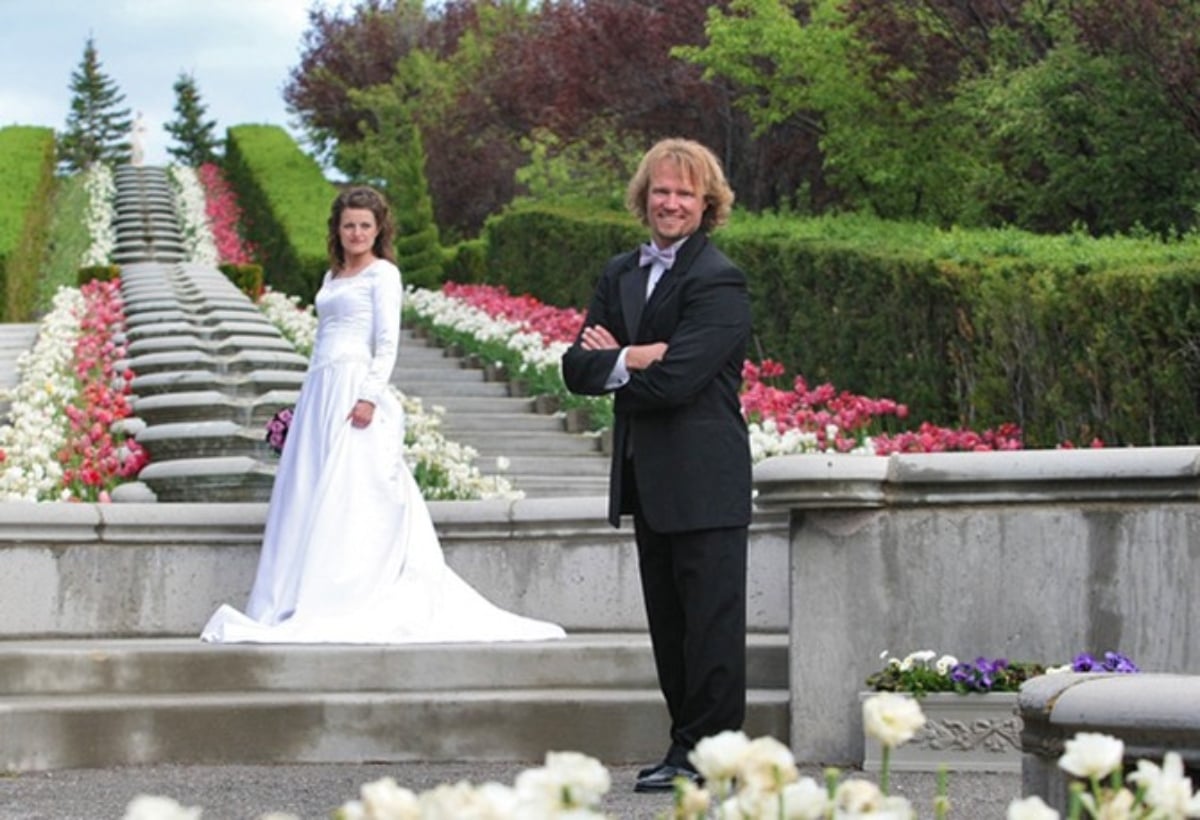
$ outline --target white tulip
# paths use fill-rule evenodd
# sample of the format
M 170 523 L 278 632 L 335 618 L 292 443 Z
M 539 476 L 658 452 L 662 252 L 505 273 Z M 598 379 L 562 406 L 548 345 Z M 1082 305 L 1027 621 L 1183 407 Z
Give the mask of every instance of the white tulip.
M 816 782 L 813 778 L 805 777 L 795 783 L 788 784 L 782 792 L 783 806 L 782 816 L 788 820 L 822 820 L 833 804 L 824 785 Z
M 787 784 L 797 781 L 799 776 L 794 757 L 787 746 L 769 735 L 751 740 L 742 755 L 738 778 L 742 788 L 765 792 L 778 792 Z
M 865 732 L 883 745 L 893 748 L 909 741 L 925 725 L 926 719 L 916 699 L 901 694 L 890 692 L 882 692 L 871 696 L 863 704 L 862 710 Z
M 1077 777 L 1088 779 L 1105 777 L 1121 765 L 1125 746 L 1121 740 L 1105 734 L 1081 732 L 1065 743 L 1065 751 L 1058 764 L 1060 768 Z
M 386 777 L 360 786 L 360 793 L 367 818 L 374 820 L 418 820 L 421 814 L 418 798 L 412 791 L 399 786 L 393 778 Z
M 197 807 L 184 807 L 175 800 L 166 797 L 149 795 L 137 795 L 127 806 L 123 820 L 197 820 L 201 815 L 201 809 Z
M 732 780 L 739 772 L 743 759 L 750 744 L 750 740 L 744 732 L 728 730 L 701 740 L 687 757 L 706 780 L 717 782 L 726 782 Z
M 1161 768 L 1150 761 L 1138 760 L 1137 771 L 1129 775 L 1128 780 L 1145 788 L 1145 803 L 1167 817 L 1200 817 L 1200 792 L 1193 792 L 1191 779 L 1185 775 L 1182 759 L 1176 751 L 1166 752 Z
M 1059 813 L 1045 804 L 1041 798 L 1035 795 L 1027 798 L 1011 801 L 1007 809 L 1006 820 L 1059 820 Z

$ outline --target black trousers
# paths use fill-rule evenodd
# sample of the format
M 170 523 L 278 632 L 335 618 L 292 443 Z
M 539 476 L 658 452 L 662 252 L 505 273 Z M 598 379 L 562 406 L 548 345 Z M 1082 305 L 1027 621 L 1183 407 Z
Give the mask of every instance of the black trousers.
M 656 532 L 645 522 L 635 488 L 631 495 L 641 582 L 657 672 L 671 721 L 671 745 L 665 761 L 677 765 L 687 764 L 686 755 L 703 738 L 742 727 L 746 704 L 746 591 L 748 528 L 740 527 L 673 533 Z M 633 469 L 625 470 L 626 487 L 632 489 Z

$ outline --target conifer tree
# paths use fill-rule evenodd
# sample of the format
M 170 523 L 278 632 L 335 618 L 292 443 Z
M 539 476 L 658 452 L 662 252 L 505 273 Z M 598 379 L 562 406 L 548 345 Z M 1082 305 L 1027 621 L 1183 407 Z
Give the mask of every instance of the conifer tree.
M 167 152 L 182 164 L 195 168 L 217 160 L 217 141 L 214 135 L 216 120 L 205 120 L 206 107 L 201 101 L 194 77 L 182 71 L 173 87 L 176 97 L 175 110 L 177 117 L 174 121 L 165 124 L 164 128 L 178 144 L 168 147 Z
M 131 150 L 129 136 L 132 123 L 130 109 L 119 107 L 125 98 L 114 81 L 103 72 L 93 38 L 89 36 L 78 68 L 72 73 L 70 87 L 72 98 L 65 130 L 58 135 L 58 158 L 65 171 L 80 171 L 99 161 L 114 165 L 129 162 Z
M 402 80 L 392 84 L 351 91 L 352 100 L 369 113 L 360 125 L 363 135 L 362 140 L 340 148 L 348 153 L 341 158 L 351 162 L 368 182 L 382 189 L 391 204 L 396 228 L 395 248 L 397 260 L 406 284 L 423 287 L 438 287 L 443 277 L 442 251 L 425 169 L 426 156 L 420 132 L 403 97 Z

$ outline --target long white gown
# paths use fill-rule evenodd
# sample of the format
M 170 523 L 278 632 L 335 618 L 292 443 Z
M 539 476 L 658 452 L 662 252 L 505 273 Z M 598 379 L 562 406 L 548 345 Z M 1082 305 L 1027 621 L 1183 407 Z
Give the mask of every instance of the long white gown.
M 327 274 L 315 301 L 319 324 L 311 361 L 301 389 L 273 488 L 258 568 L 246 612 L 222 604 L 203 629 L 201 639 L 212 642 L 311 643 L 393 643 L 538 640 L 564 637 L 561 626 L 505 612 L 484 598 L 446 565 L 426 504 L 402 456 L 404 411 L 387 386 L 398 348 L 402 291 L 399 272 L 394 264 L 381 259 L 353 277 L 336 279 Z M 353 428 L 347 416 L 359 398 L 376 402 L 373 422 L 365 428 Z

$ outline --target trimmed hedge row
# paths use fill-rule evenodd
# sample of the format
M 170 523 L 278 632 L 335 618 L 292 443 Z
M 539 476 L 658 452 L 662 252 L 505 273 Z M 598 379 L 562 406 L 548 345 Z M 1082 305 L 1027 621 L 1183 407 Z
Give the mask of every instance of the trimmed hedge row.
M 0 199 L 0 291 L 4 298 L 3 321 L 25 322 L 33 320 L 36 310 L 38 272 L 48 234 L 51 209 L 48 205 L 54 188 L 55 147 L 53 129 L 40 127 L 12 126 L 0 129 L 0 190 L 5 193 Z
M 313 299 L 328 265 L 326 242 L 329 209 L 338 189 L 325 178 L 320 166 L 302 151 L 282 127 L 266 125 L 239 125 L 228 129 L 224 165 L 226 178 L 235 191 L 242 211 L 244 236 L 257 247 L 265 283 L 273 289 L 299 296 L 308 303 Z
M 1037 236 L 1016 231 L 944 231 L 928 226 L 884 222 L 857 216 L 800 219 L 740 215 L 716 236 L 721 247 L 749 275 L 755 322 L 754 356 L 777 359 L 814 385 L 827 381 L 846 391 L 907 402 L 915 419 L 982 429 L 1013 421 L 1023 428 L 1028 447 L 1051 447 L 1068 440 L 1083 444 L 1097 436 L 1109 445 L 1196 444 L 1200 439 L 1200 236 L 1173 243 L 1127 238 L 1092 239 L 1083 235 Z M 627 216 L 577 207 L 529 205 L 492 218 L 485 229 L 485 268 L 494 282 L 560 306 L 586 306 L 604 260 L 645 240 L 645 231 Z

